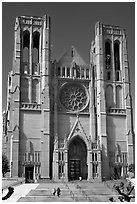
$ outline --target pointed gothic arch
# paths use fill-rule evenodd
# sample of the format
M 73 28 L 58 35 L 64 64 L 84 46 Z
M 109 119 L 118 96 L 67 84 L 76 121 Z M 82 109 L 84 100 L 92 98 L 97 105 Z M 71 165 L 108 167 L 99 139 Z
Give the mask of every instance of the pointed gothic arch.
M 106 65 L 106 69 L 110 69 L 111 67 L 111 41 L 110 40 L 106 40 L 105 45 L 105 57 Z
M 107 108 L 111 108 L 113 105 L 113 86 L 109 84 L 108 86 L 107 84 L 106 91 L 106 102 Z
M 32 102 L 39 102 L 39 83 L 38 79 L 33 79 L 32 84 Z
M 25 30 L 23 33 L 23 60 L 22 58 L 23 62 L 23 66 L 21 72 L 25 74 L 28 74 L 29 72 L 29 65 L 28 67 L 29 61 L 29 50 L 30 38 L 30 34 L 28 30 Z
M 119 84 L 116 88 L 116 107 L 118 108 L 122 108 L 122 88 Z
M 120 43 L 117 39 L 114 43 L 114 58 L 115 70 L 120 70 Z
M 27 78 L 22 78 L 21 81 L 21 101 L 24 102 L 29 102 L 29 82 Z
M 39 32 L 35 31 L 33 34 L 33 45 L 32 56 L 33 68 L 32 73 L 35 74 L 39 74 L 39 70 L 36 68 L 38 68 L 37 64 L 39 63 L 39 44 L 40 36 Z
M 25 30 L 23 33 L 23 62 L 29 62 L 29 48 L 30 38 L 30 34 L 28 30 Z
M 78 180 L 80 176 L 81 177 L 84 179 L 87 179 L 88 174 L 87 159 L 87 146 L 83 139 L 78 135 L 74 137 L 73 137 L 69 143 L 68 148 L 68 179 L 71 180 Z

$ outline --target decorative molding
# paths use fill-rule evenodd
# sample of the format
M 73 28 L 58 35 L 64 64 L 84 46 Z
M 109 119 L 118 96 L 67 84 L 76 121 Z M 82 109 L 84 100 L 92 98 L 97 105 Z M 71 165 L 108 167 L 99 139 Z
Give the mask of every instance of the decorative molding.
M 126 115 L 126 109 L 118 108 L 110 108 L 109 110 L 108 108 L 107 114 L 111 114 L 120 115 Z
M 18 131 L 19 130 L 19 126 L 16 124 L 13 129 L 14 132 L 18 127 Z
M 88 146 L 90 142 L 90 141 L 84 130 L 84 129 L 79 119 L 79 118 L 78 114 L 77 117 L 76 121 L 71 130 L 67 138 L 66 139 L 67 143 L 68 142 L 70 141 L 72 137 L 77 136 L 77 135 L 82 136 L 83 139 Z
M 20 87 L 18 85 L 14 88 L 14 90 L 9 92 L 12 94 L 14 94 L 17 90 L 17 88 L 20 92 Z
M 36 104 L 38 103 L 34 104 L 36 103 L 21 103 L 20 106 L 21 109 L 26 110 L 41 110 L 41 104 Z

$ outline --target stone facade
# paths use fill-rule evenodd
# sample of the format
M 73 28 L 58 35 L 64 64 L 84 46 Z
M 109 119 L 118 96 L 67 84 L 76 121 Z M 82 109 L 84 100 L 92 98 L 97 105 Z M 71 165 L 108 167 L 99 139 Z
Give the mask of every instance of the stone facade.
M 14 31 L 15 35 L 13 66 L 8 78 L 7 110 L 4 114 L 4 138 L 3 142 L 4 150 L 9 159 L 11 171 L 9 176 L 13 177 L 17 176 L 26 178 L 26 180 L 35 180 L 38 178 L 48 178 L 56 180 L 74 180 L 80 177 L 87 180 L 107 178 L 126 174 L 128 165 L 134 162 L 134 140 L 131 97 L 129 75 L 129 70 L 127 46 L 125 31 L 117 26 L 104 25 L 98 21 L 95 26 L 95 39 L 91 44 L 90 57 L 90 61 L 87 65 L 73 46 L 65 53 L 59 61 L 52 62 L 50 58 L 50 17 L 46 15 L 42 17 L 35 17 L 23 16 L 16 18 Z

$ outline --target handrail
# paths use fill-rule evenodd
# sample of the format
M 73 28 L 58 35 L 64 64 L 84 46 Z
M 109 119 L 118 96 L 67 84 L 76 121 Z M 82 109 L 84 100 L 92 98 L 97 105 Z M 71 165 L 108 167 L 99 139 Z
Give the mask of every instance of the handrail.
M 82 196 L 85 196 L 86 200 L 90 201 L 91 203 L 92 201 L 92 199 L 88 196 L 84 190 L 82 190 L 81 186 L 77 185 L 77 188 L 82 191 L 80 192 L 84 195 Z
M 68 184 L 64 181 L 62 181 L 62 182 L 69 191 L 70 193 L 71 198 L 75 201 L 78 201 L 78 199 L 75 195 L 71 189 L 70 191 L 70 188 Z

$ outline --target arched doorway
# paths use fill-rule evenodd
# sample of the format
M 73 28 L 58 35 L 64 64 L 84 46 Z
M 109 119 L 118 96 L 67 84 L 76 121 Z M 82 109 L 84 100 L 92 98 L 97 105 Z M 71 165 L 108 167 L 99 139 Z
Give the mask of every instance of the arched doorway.
M 77 136 L 71 141 L 68 147 L 68 179 L 71 180 L 78 180 L 81 175 L 82 179 L 87 179 L 87 150 L 85 142 L 79 137 Z

